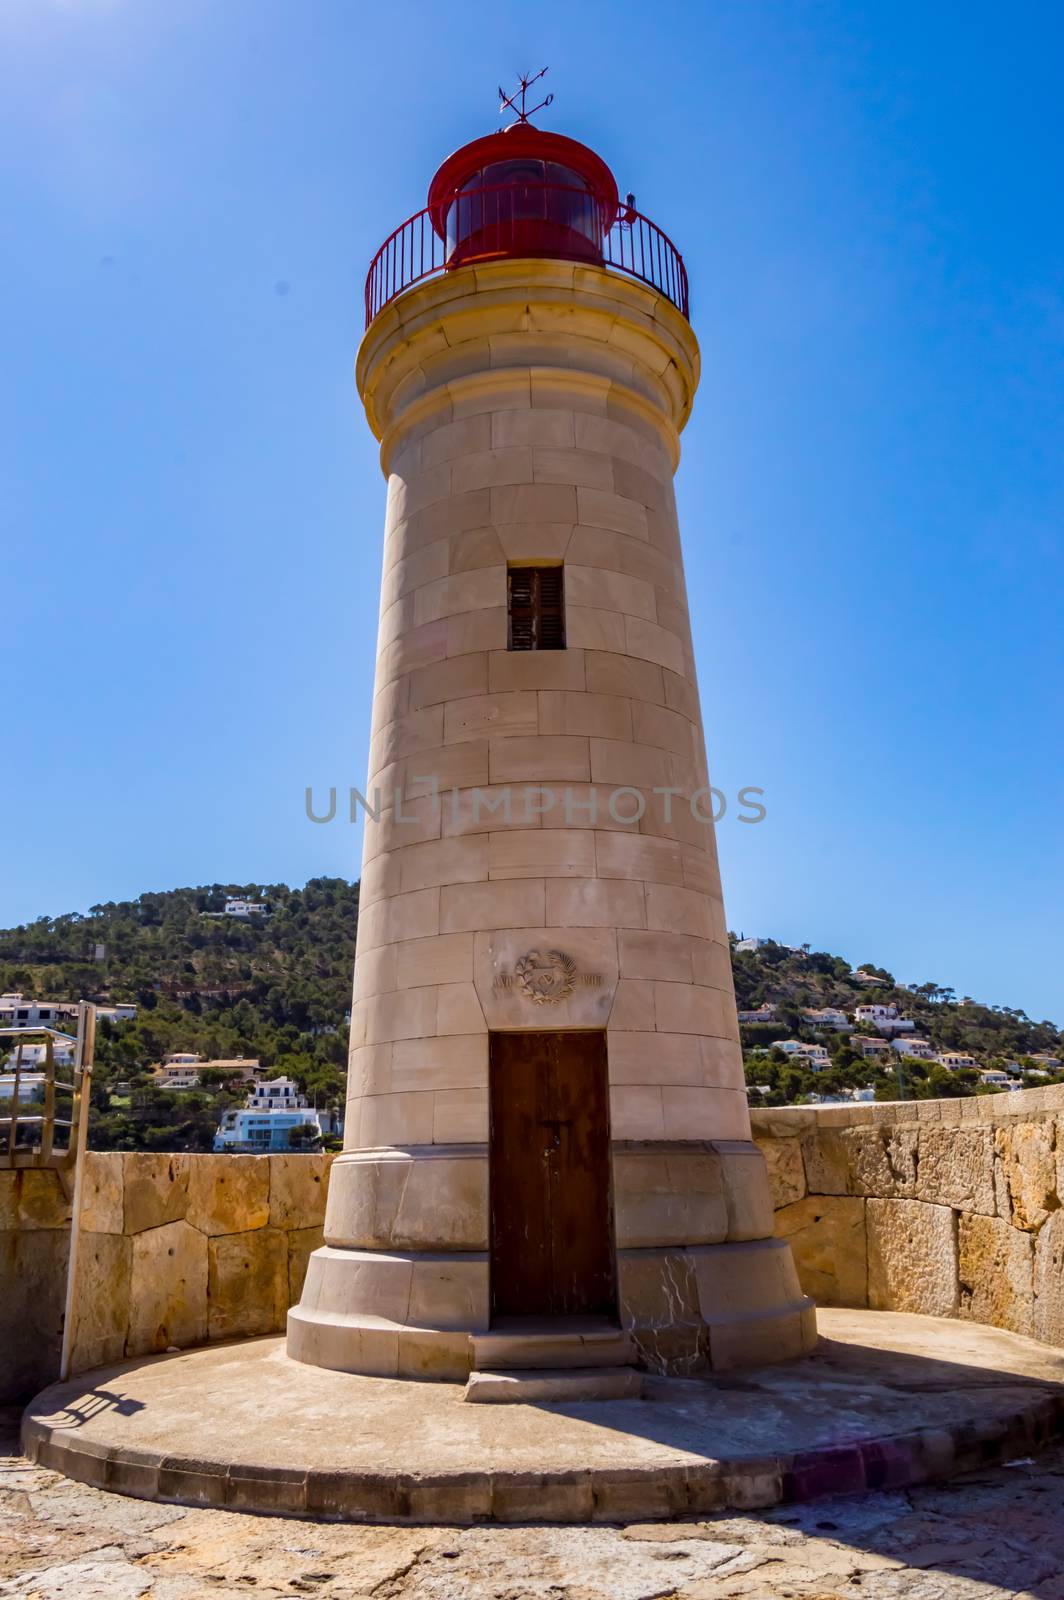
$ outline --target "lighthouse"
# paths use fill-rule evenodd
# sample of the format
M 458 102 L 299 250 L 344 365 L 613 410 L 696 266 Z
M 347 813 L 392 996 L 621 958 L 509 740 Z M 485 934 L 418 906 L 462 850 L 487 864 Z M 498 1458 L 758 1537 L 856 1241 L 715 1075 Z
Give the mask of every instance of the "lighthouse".
M 582 143 L 531 124 L 522 99 L 516 122 L 449 155 L 430 183 L 425 207 L 389 237 L 371 264 L 356 382 L 388 482 L 344 1148 L 331 1169 L 324 1245 L 311 1258 L 301 1301 L 289 1314 L 288 1354 L 311 1365 L 369 1374 L 455 1380 L 486 1368 L 627 1367 L 681 1375 L 799 1356 L 816 1343 L 816 1324 L 785 1241 L 776 1240 L 765 1162 L 751 1139 L 673 482 L 701 365 L 682 258 L 668 236 L 624 198 L 606 161 Z

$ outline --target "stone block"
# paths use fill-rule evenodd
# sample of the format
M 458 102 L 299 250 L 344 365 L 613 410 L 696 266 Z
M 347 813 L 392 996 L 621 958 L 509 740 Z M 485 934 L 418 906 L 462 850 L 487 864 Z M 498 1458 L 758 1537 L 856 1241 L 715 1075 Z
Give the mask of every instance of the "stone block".
M 284 1327 L 289 1303 L 288 1248 L 285 1233 L 278 1229 L 260 1227 L 248 1232 L 212 1237 L 208 1246 L 208 1338 L 214 1340 L 251 1337 L 276 1331 Z
M 717 1141 L 714 1146 L 720 1159 L 728 1221 L 728 1238 L 734 1242 L 772 1237 L 774 1229 L 774 1218 L 764 1157 L 754 1143 L 742 1141 Z
M 164 1351 L 172 1345 L 183 1348 L 206 1340 L 208 1321 L 208 1238 L 182 1219 L 136 1232 L 133 1241 L 130 1286 L 130 1311 L 126 1355 Z M 129 1186 L 127 1182 L 126 1200 L 129 1205 Z
M 427 1328 L 485 1330 L 489 1324 L 488 1259 L 486 1255 L 464 1258 L 455 1254 L 426 1254 L 418 1254 L 413 1260 L 408 1319 L 413 1326 Z
M 775 1215 L 776 1234 L 790 1243 L 802 1290 L 819 1304 L 860 1308 L 868 1305 L 868 1266 L 864 1199 L 850 1197 L 810 1195 L 781 1208 Z
M 82 1232 L 78 1257 L 74 1333 L 71 1372 L 79 1372 L 121 1361 L 125 1353 L 131 1305 L 132 1239 L 113 1232 Z
M 64 1229 L 70 1225 L 71 1206 L 60 1183 L 58 1174 L 55 1170 L 26 1168 L 16 1172 L 17 1226 L 27 1230 Z
M 959 1218 L 958 1240 L 959 1314 L 971 1320 L 1029 1335 L 1033 1330 L 1034 1308 L 1034 1242 L 1030 1234 L 1013 1227 L 1001 1218 L 962 1213 Z
M 186 1221 L 206 1235 L 234 1234 L 265 1227 L 270 1215 L 270 1157 L 264 1155 L 198 1154 L 190 1157 Z
M 804 1198 L 806 1191 L 806 1180 L 801 1148 L 797 1140 L 766 1137 L 758 1137 L 756 1141 L 765 1160 L 772 1203 L 777 1210 Z
M 304 1229 L 288 1230 L 285 1236 L 287 1240 L 288 1306 L 298 1303 L 302 1290 L 311 1254 L 324 1243 L 324 1231 L 322 1227 L 311 1227 Z
M 959 1302 L 956 1218 L 951 1207 L 914 1200 L 869 1199 L 865 1204 L 868 1236 L 868 1304 L 871 1309 L 913 1312 L 936 1316 L 956 1316 Z
M 999 1210 L 1003 1218 L 1015 1228 L 1036 1232 L 1060 1205 L 1058 1193 L 1058 1174 L 1057 1127 L 1054 1119 L 1046 1117 L 1031 1121 L 1000 1125 L 993 1130 L 994 1153 L 1000 1177 L 998 1185 Z
M 122 1234 L 124 1230 L 124 1172 L 126 1156 L 120 1153 L 91 1152 L 86 1152 L 82 1193 L 81 1227 L 87 1232 L 99 1234 Z
M 650 1328 L 671 1328 L 685 1324 L 696 1328 L 701 1322 L 697 1282 L 690 1254 L 680 1250 L 617 1250 L 618 1300 L 622 1327 L 641 1331 Z
M 1034 1287 L 1033 1336 L 1046 1343 L 1060 1346 L 1064 1345 L 1064 1210 L 1058 1210 L 1048 1220 L 1039 1232 L 1035 1246 L 1033 1282 Z
M 329 1168 L 333 1158 L 327 1154 L 293 1153 L 277 1153 L 269 1156 L 270 1187 L 269 1224 L 273 1228 L 298 1229 L 321 1225 L 324 1221 Z
M 5 1230 L 0 1233 L 0 1280 L 6 1288 L 0 1300 L 0 1404 L 17 1404 L 25 1402 L 57 1377 L 62 1330 L 69 1232 L 58 1228 L 30 1230 Z M 14 1172 L 2 1176 L 21 1177 L 25 1174 Z
M 136 1152 L 124 1156 L 124 1233 L 135 1234 L 173 1223 L 185 1217 L 187 1211 L 190 1159 L 187 1154 L 161 1154 Z
M 726 1238 L 728 1225 L 720 1158 L 712 1148 L 667 1146 L 615 1150 L 613 1156 L 613 1188 L 616 1240 L 619 1250 L 719 1242 Z
M 915 1197 L 934 1205 L 950 1206 L 959 1210 L 993 1216 L 997 1210 L 993 1176 L 993 1132 L 988 1126 L 948 1126 L 921 1126 L 919 1134 L 919 1166 Z

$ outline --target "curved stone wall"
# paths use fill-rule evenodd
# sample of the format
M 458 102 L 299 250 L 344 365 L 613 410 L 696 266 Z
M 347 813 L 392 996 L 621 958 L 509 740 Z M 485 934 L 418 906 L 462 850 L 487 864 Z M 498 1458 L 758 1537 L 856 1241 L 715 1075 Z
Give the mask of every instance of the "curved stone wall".
M 754 1110 L 753 1133 L 765 1157 L 772 1185 L 777 1236 L 790 1241 L 803 1289 L 820 1304 L 922 1313 L 986 1323 L 1064 1346 L 1064 1085 L 970 1099 Z

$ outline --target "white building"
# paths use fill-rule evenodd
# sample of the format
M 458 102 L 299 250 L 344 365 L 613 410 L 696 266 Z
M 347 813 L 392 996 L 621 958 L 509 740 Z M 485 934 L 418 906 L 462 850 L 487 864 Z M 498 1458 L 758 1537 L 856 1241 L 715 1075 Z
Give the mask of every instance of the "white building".
M 890 1053 L 890 1043 L 881 1037 L 864 1036 L 855 1034 L 851 1037 L 850 1046 L 863 1058 L 882 1058 Z
M 294 1081 L 286 1078 L 278 1078 L 255 1084 L 243 1109 L 224 1111 L 212 1145 L 216 1152 L 264 1152 L 290 1149 L 294 1128 L 309 1127 L 318 1135 L 340 1133 L 342 1124 L 334 1112 L 313 1110 Z
M 856 1007 L 854 1015 L 855 1024 L 859 1026 L 875 1026 L 880 1033 L 890 1036 L 898 1033 L 915 1031 L 915 1022 L 900 1015 L 897 1006 L 890 1004 L 870 1004 Z
M 760 938 L 754 937 L 744 938 L 737 941 L 735 948 L 736 953 L 747 952 L 755 953 L 767 944 L 770 941 Z
M 935 1061 L 935 1051 L 929 1041 L 914 1037 L 895 1038 L 891 1042 L 891 1049 L 901 1057 L 914 1057 L 925 1060 Z
M 997 1069 L 988 1069 L 980 1072 L 980 1081 L 984 1084 L 992 1087 L 1011 1090 L 1018 1089 L 1019 1085 L 1015 1084 L 1004 1070 Z
M 13 1069 L 18 1059 L 22 1070 L 40 1071 L 44 1069 L 47 1057 L 47 1045 L 44 1040 L 13 1044 L 7 1054 L 5 1066 Z M 73 1065 L 77 1041 L 68 1035 L 45 1029 L 51 1035 L 54 1065 L 66 1067 Z
M 1062 1063 L 1060 1058 L 1048 1053 L 1038 1053 L 1030 1057 L 1037 1067 L 1048 1072 L 1060 1071 Z
M 0 995 L 0 1028 L 5 1027 L 36 1030 L 42 1027 L 52 1028 L 63 1025 L 76 1025 L 78 1016 L 78 1003 L 47 1000 L 32 1000 L 17 992 Z M 112 1006 L 96 1005 L 97 1019 L 106 1018 L 117 1023 L 136 1019 L 137 1005 L 124 1003 Z
M 268 915 L 268 906 L 264 903 L 237 898 L 226 898 L 223 915 L 245 919 L 255 916 L 263 916 Z
M 765 1003 L 755 1010 L 738 1011 L 738 1022 L 747 1024 L 774 1023 L 777 1019 L 777 1007 L 771 1003 Z
M 251 1083 L 261 1074 L 262 1069 L 258 1058 L 223 1058 L 204 1061 L 197 1053 L 171 1053 L 162 1063 L 152 1067 L 151 1071 L 158 1087 L 175 1090 L 196 1088 L 200 1085 L 202 1072 L 207 1071 L 223 1072 L 228 1078 Z
M 46 1073 L 37 1071 L 27 1072 L 23 1070 L 19 1075 L 19 1104 L 24 1105 L 32 1101 L 44 1100 Z M 0 1071 L 0 1105 L 5 1102 L 9 1104 L 13 1096 L 16 1081 L 14 1072 Z M 5 1140 L 7 1135 L 7 1128 L 5 1127 Z
M 825 1046 L 818 1044 L 810 1044 L 796 1040 L 784 1040 L 775 1045 L 791 1059 L 809 1066 L 812 1071 L 820 1070 L 830 1064 L 830 1055 Z
M 852 971 L 850 974 L 851 981 L 864 985 L 871 986 L 883 986 L 888 981 L 876 975 L 861 971 Z
M 945 1051 L 938 1053 L 936 1058 L 938 1063 L 950 1071 L 958 1071 L 978 1068 L 978 1064 L 975 1058 L 967 1053 L 959 1051 Z
M 808 1009 L 803 1011 L 803 1015 L 809 1026 L 814 1029 L 831 1030 L 838 1032 L 847 1032 L 852 1031 L 853 1026 L 844 1012 L 836 1008 L 827 1007 L 820 1009 Z

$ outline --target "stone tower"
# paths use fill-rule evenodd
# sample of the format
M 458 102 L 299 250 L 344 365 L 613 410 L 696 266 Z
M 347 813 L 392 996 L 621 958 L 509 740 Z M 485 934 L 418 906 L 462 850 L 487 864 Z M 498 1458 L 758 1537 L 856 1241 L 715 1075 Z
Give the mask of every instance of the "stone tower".
M 332 1167 L 324 1246 L 312 1256 L 301 1303 L 289 1313 L 288 1352 L 306 1363 L 375 1374 L 458 1379 L 483 1362 L 580 1366 L 620 1340 L 629 1360 L 680 1373 L 798 1356 L 816 1342 L 815 1312 L 799 1288 L 788 1245 L 776 1239 L 764 1160 L 751 1141 L 672 480 L 700 372 L 682 261 L 666 236 L 619 197 L 610 169 L 583 144 L 521 123 L 456 151 L 433 178 L 427 208 L 388 240 L 371 267 L 357 381 L 388 484 L 367 800 L 379 811 L 366 827 L 355 977 L 345 1148 Z

